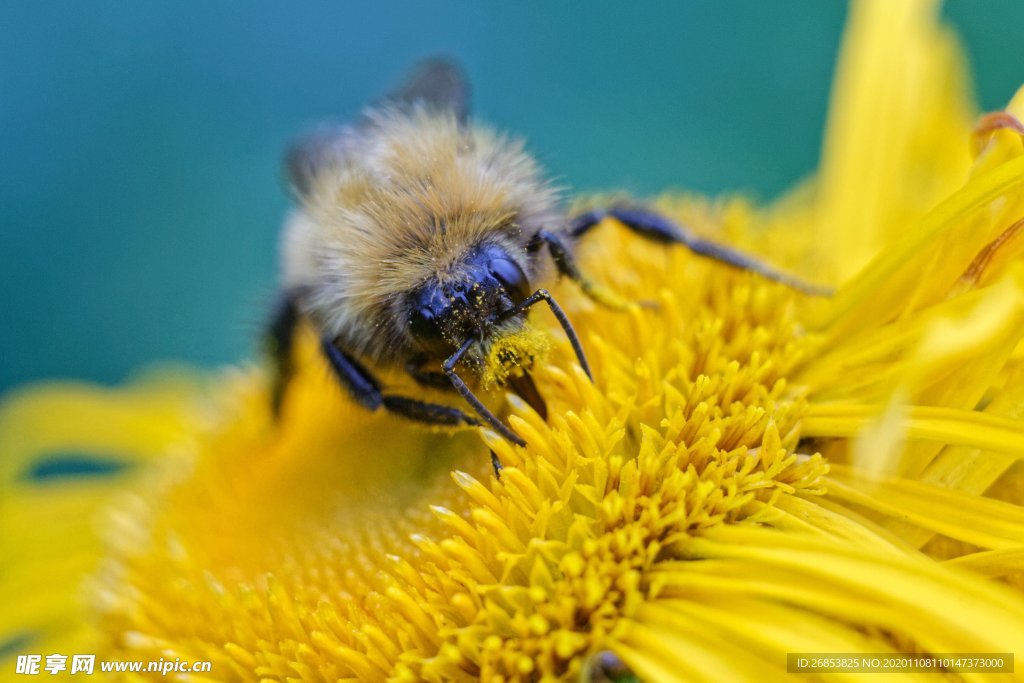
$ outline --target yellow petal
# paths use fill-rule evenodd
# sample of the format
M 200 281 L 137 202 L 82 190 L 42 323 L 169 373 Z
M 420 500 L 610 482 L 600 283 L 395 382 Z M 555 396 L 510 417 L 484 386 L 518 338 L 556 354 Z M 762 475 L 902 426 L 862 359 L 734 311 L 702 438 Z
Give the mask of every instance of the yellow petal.
M 890 250 L 893 232 L 902 231 L 958 186 L 970 163 L 968 140 L 972 115 L 968 104 L 962 57 L 955 38 L 937 24 L 938 2 L 931 0 L 868 0 L 852 4 L 834 83 L 819 182 L 820 201 L 816 224 L 829 235 L 828 246 L 818 252 L 841 280 L 854 274 L 883 247 Z

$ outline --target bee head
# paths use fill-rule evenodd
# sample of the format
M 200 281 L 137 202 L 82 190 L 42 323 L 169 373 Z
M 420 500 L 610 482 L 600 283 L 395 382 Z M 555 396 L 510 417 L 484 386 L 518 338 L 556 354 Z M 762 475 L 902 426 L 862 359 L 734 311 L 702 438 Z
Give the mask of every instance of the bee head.
M 434 357 L 441 357 L 451 354 L 468 338 L 485 339 L 494 325 L 510 317 L 518 306 L 530 295 L 530 282 L 518 263 L 503 247 L 491 244 L 479 247 L 471 251 L 444 278 L 431 278 L 410 293 L 408 301 L 409 331 L 418 345 Z

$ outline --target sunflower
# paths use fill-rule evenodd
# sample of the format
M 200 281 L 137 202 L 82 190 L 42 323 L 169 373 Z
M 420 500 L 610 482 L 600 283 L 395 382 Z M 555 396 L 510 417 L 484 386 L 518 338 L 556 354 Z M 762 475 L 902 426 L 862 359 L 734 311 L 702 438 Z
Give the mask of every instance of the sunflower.
M 703 235 L 740 246 L 817 282 L 837 284 L 835 297 L 819 299 L 675 249 L 644 243 L 610 220 L 581 245 L 580 261 L 621 296 L 657 303 L 620 312 L 596 306 L 566 282 L 557 292 L 588 350 L 595 382 L 581 372 L 563 336 L 552 331 L 546 360 L 534 373 L 549 406 L 547 420 L 510 395 L 507 419 L 529 445 L 516 448 L 486 430 L 439 434 L 354 406 L 330 379 L 307 330 L 280 421 L 270 417 L 266 368 L 245 366 L 208 378 L 166 372 L 114 390 L 69 383 L 26 388 L 8 398 L 0 415 L 2 564 L 0 650 L 8 673 L 17 654 L 95 652 L 101 661 L 210 661 L 211 672 L 182 679 L 258 681 L 782 680 L 795 653 L 919 654 L 1024 652 L 1024 261 L 1024 89 L 1000 112 L 977 119 L 971 108 L 957 40 L 938 23 L 935 2 L 854 3 L 841 54 L 820 172 L 770 207 L 757 207 L 742 198 L 662 197 L 658 208 Z M 956 681 L 978 675 L 949 664 L 945 674 Z M 505 464 L 499 479 L 491 470 L 489 449 Z M 823 670 L 821 681 L 849 675 Z

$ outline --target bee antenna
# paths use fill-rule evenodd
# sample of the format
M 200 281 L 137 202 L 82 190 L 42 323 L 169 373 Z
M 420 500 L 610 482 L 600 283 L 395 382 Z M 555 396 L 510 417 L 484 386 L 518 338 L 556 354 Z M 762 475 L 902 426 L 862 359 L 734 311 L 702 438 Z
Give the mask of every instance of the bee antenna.
M 565 333 L 572 347 L 578 362 L 589 379 L 593 382 L 593 377 L 590 367 L 578 336 L 563 310 L 546 289 L 539 289 L 512 311 L 512 315 L 523 312 L 540 301 L 545 301 Z
M 479 340 L 475 337 L 471 337 L 462 343 L 458 350 L 447 359 L 442 366 L 445 373 L 455 389 L 482 418 L 507 440 L 519 446 L 526 446 L 526 442 L 487 408 L 458 375 L 454 369 L 457 364 L 472 345 Z

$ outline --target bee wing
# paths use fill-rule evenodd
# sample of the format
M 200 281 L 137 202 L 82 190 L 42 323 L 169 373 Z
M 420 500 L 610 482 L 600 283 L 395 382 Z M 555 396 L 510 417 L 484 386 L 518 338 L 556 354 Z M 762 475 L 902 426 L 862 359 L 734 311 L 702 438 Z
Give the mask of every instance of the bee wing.
M 466 123 L 470 115 L 470 87 L 464 71 L 457 63 L 442 57 L 433 57 L 424 60 L 417 64 L 401 87 L 384 99 L 381 104 L 396 105 L 400 107 L 423 105 L 441 110 L 454 112 L 460 123 Z
M 401 87 L 372 106 L 370 111 L 380 107 L 395 107 L 402 109 L 418 106 L 453 112 L 460 123 L 465 125 L 469 116 L 470 89 L 464 71 L 453 61 L 438 56 L 420 61 Z M 358 150 L 361 133 L 368 126 L 373 126 L 372 117 L 364 115 L 363 119 L 353 124 L 323 124 L 297 140 L 286 153 L 284 166 L 288 183 L 299 198 L 307 196 L 317 177 L 324 169 L 343 165 L 347 157 Z
M 293 191 L 301 198 L 307 196 L 319 174 L 326 168 L 339 166 L 350 153 L 355 143 L 355 131 L 351 125 L 332 123 L 325 123 L 299 138 L 290 146 L 285 155 L 284 168 L 287 181 Z

